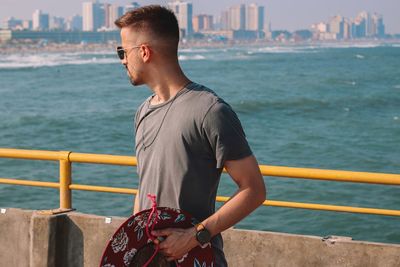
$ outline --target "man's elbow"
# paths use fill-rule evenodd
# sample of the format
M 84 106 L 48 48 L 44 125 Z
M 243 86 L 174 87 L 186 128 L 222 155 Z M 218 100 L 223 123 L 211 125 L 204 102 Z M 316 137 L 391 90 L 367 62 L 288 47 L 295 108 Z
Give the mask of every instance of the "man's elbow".
M 260 183 L 255 187 L 256 191 L 256 199 L 258 204 L 261 205 L 263 204 L 267 197 L 267 192 L 265 184 L 262 176 L 258 179 L 260 179 Z
M 259 197 L 258 196 L 259 205 L 262 205 L 265 201 L 267 197 L 267 194 L 265 184 L 264 186 L 260 188 Z

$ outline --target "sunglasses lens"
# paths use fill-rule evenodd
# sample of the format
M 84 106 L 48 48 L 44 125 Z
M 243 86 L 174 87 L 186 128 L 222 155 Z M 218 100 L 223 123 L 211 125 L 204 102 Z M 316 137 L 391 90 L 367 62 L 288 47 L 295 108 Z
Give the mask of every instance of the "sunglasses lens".
M 125 57 L 125 52 L 122 47 L 118 46 L 120 47 L 117 47 L 117 52 L 119 59 L 123 60 Z

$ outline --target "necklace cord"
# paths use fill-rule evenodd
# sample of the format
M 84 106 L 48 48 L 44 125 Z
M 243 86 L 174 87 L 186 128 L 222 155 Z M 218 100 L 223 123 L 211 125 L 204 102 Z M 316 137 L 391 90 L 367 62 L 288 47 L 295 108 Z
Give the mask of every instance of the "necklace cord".
M 142 139 L 143 149 L 144 151 L 152 145 L 155 141 L 161 129 L 167 115 L 171 107 L 175 100 L 180 94 L 181 91 L 188 86 L 188 85 L 193 82 L 188 82 L 190 83 L 185 84 L 179 92 L 174 96 L 169 105 L 161 121 L 160 125 L 157 130 L 155 135 L 151 142 L 147 145 L 145 143 L 145 121 L 143 117 L 142 124 Z M 147 110 L 149 110 L 150 106 L 151 98 L 148 102 L 148 105 Z

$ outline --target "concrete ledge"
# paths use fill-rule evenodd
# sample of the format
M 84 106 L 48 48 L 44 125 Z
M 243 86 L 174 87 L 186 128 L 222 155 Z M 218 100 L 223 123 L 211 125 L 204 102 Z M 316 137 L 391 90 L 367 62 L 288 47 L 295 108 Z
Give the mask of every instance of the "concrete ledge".
M 331 238 L 323 241 L 321 237 L 287 234 L 271 232 L 252 231 L 246 230 L 228 230 L 223 233 L 225 245 L 224 250 L 230 266 L 261 266 L 265 267 L 270 266 L 278 267 L 297 266 L 325 266 L 329 267 L 358 266 L 362 267 L 371 266 L 400 266 L 400 245 L 353 241 L 349 238 Z
M 109 239 L 125 218 L 115 217 L 111 218 L 74 212 L 54 215 L 44 215 L 36 212 L 17 209 L 7 209 L 5 213 L 0 213 L 0 258 L 1 266 L 28 266 L 32 267 L 53 266 L 58 267 L 71 266 L 75 267 L 86 266 L 98 266 L 101 255 Z M 321 237 L 296 235 L 279 233 L 230 229 L 223 233 L 225 244 L 225 253 L 230 266 L 278 266 L 319 266 L 337 267 L 348 266 L 372 267 L 379 266 L 391 267 L 400 266 L 400 245 L 353 241 L 348 238 L 331 238 L 323 241 Z
M 33 212 L 17 209 L 2 209 L 0 216 L 0 266 L 28 266 L 30 255 L 30 223 Z

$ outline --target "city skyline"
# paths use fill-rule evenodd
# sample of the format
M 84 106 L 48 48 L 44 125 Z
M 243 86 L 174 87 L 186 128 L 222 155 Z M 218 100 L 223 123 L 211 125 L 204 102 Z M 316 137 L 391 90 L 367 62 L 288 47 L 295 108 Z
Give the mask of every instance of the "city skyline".
M 379 2 L 370 0 L 354 0 L 349 3 L 343 0 L 339 0 L 334 2 L 325 2 L 314 0 L 291 1 L 287 0 L 279 0 L 262 1 L 244 0 L 240 1 L 228 0 L 220 0 L 215 3 L 210 4 L 210 0 L 193 0 L 193 14 L 210 14 L 218 17 L 224 9 L 234 5 L 255 3 L 265 6 L 266 18 L 266 22 L 271 24 L 272 29 L 276 30 L 285 29 L 291 31 L 302 29 L 310 29 L 311 25 L 320 22 L 325 22 L 334 16 L 339 14 L 345 17 L 353 17 L 363 10 L 380 13 L 385 17 L 386 31 L 388 34 L 400 33 L 400 16 L 396 13 L 400 8 L 400 2 L 393 0 L 383 0 Z M 35 9 L 40 9 L 44 12 L 54 16 L 70 17 L 76 14 L 82 15 L 82 4 L 85 0 L 71 0 L 66 3 L 44 0 L 31 0 L 21 6 L 21 1 L 9 0 L 0 0 L 0 19 L 2 23 L 6 18 L 11 16 L 22 19 L 31 19 Z M 151 3 L 167 5 L 169 1 L 164 0 L 160 1 L 154 1 L 144 0 L 138 2 L 142 5 L 151 4 Z M 123 5 L 128 4 L 133 1 L 120 0 L 112 1 L 112 3 Z M 310 12 L 310 8 L 316 11 Z

